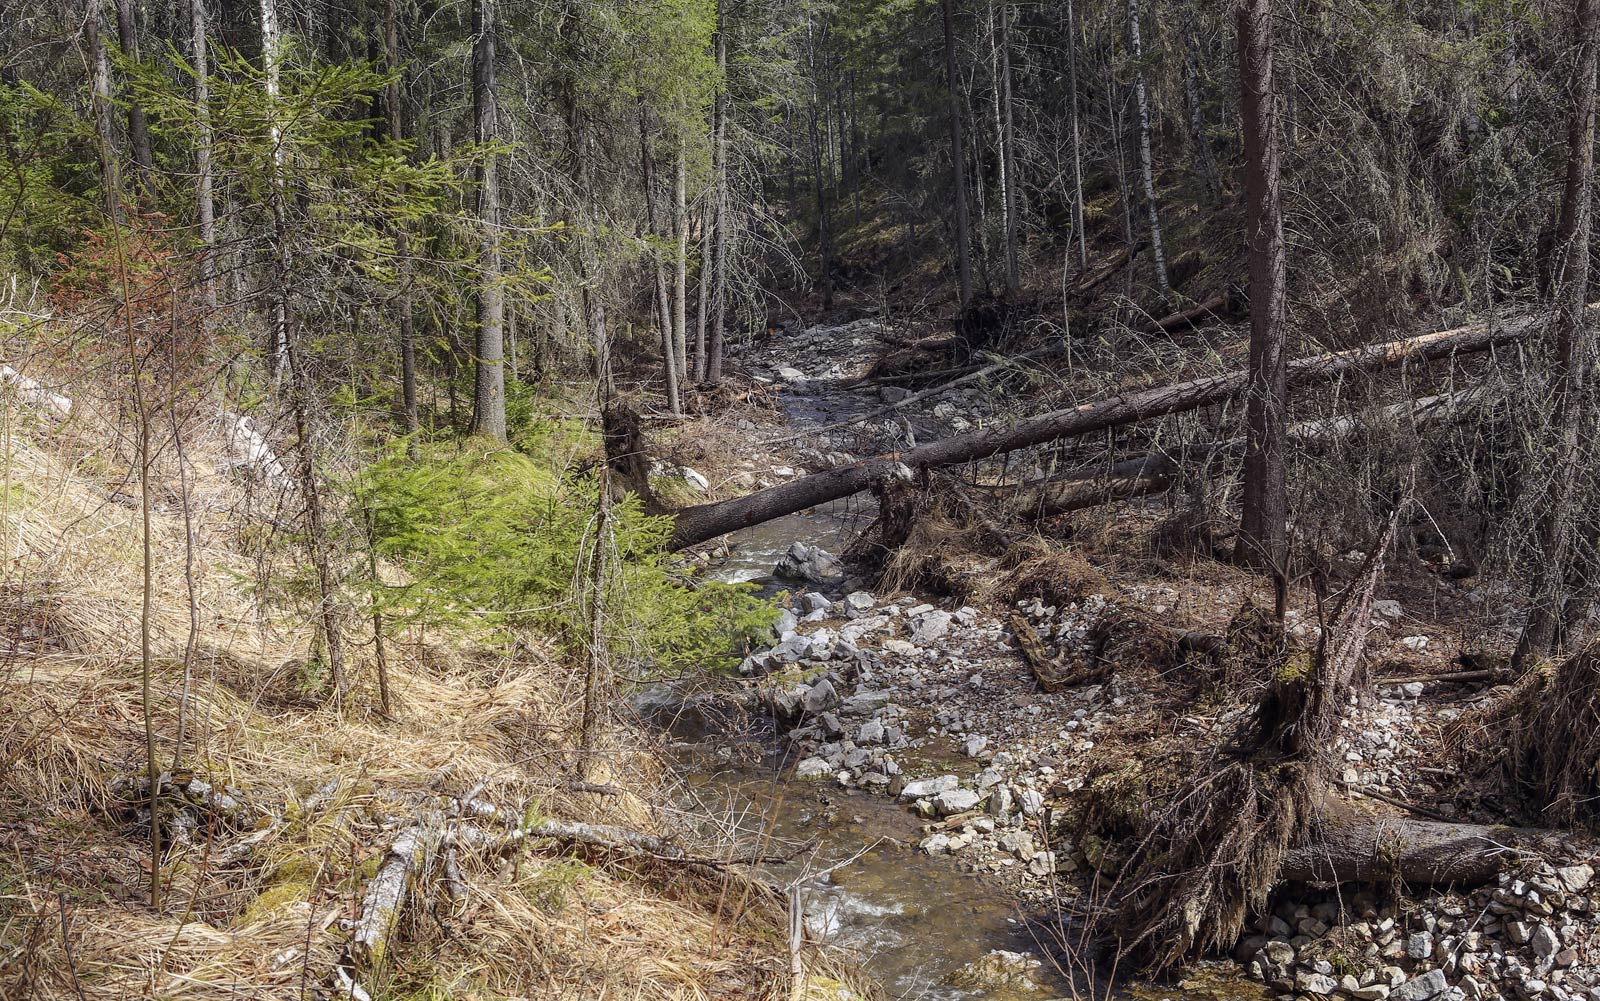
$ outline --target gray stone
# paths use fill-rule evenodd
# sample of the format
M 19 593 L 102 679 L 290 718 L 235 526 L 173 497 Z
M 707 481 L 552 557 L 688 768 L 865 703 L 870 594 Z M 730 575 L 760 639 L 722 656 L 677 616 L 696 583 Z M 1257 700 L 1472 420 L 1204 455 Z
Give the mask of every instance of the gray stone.
M 1418 960 L 1428 959 L 1433 955 L 1434 947 L 1434 937 L 1432 933 L 1427 931 L 1421 931 L 1409 936 L 1406 946 L 1406 953 L 1411 959 Z
M 935 806 L 941 816 L 948 816 L 969 811 L 977 807 L 980 800 L 979 793 L 966 789 L 957 788 L 944 791 L 935 796 Z
M 981 735 L 971 735 L 962 743 L 962 752 L 969 757 L 977 757 L 988 746 L 988 737 Z
M 897 797 L 900 802 L 911 802 L 918 799 L 935 796 L 958 787 L 959 778 L 951 773 L 933 778 L 907 782 L 900 790 Z
M 952 617 L 950 613 L 935 609 L 924 613 L 913 620 L 911 638 L 913 642 L 925 644 L 933 640 L 943 637 L 949 630 Z
M 1445 973 L 1436 968 L 1423 975 L 1405 982 L 1394 989 L 1390 996 L 1393 1001 L 1430 1001 L 1447 990 L 1448 986 Z
M 823 712 L 818 719 L 818 725 L 822 733 L 829 739 L 837 738 L 843 735 L 843 728 L 837 716 L 832 712 Z
M 990 793 L 987 806 L 987 811 L 990 816 L 997 818 L 1005 818 L 1010 816 L 1014 808 L 1013 799 L 1010 789 L 1003 783 L 994 787 Z
M 824 678 L 808 689 L 802 697 L 802 705 L 807 713 L 818 714 L 826 712 L 839 706 L 842 701 L 831 682 Z
M 845 575 L 843 566 L 836 557 L 819 547 L 812 547 L 796 541 L 774 567 L 775 576 L 804 580 L 817 585 L 835 585 L 842 582 Z
M 831 608 L 832 602 L 826 596 L 816 592 L 808 592 L 802 596 L 801 601 L 806 612 L 814 612 Z
M 874 719 L 861 724 L 856 735 L 856 742 L 861 745 L 867 745 L 882 744 L 885 739 L 885 728 L 881 721 Z
M 858 613 L 865 613 L 874 607 L 876 599 L 869 591 L 855 591 L 845 597 L 844 602 L 849 610 Z
M 1042 811 L 1044 796 L 1037 790 L 1028 788 L 1022 790 L 1017 797 L 1021 809 L 1024 815 L 1030 817 L 1036 816 Z
M 1594 877 L 1594 869 L 1586 864 L 1557 868 L 1556 875 L 1567 891 L 1574 893 L 1581 892 L 1587 888 Z
M 797 764 L 795 771 L 795 777 L 799 779 L 814 779 L 824 777 L 832 774 L 833 768 L 827 760 L 821 757 L 812 756 L 804 759 Z
M 1529 941 L 1532 951 L 1541 959 L 1549 959 L 1561 950 L 1561 939 L 1550 925 L 1541 923 L 1534 931 Z
M 1297 990 L 1312 995 L 1327 996 L 1335 994 L 1338 988 L 1338 983 L 1332 977 L 1322 974 L 1302 970 L 1297 972 L 1295 979 L 1295 986 Z

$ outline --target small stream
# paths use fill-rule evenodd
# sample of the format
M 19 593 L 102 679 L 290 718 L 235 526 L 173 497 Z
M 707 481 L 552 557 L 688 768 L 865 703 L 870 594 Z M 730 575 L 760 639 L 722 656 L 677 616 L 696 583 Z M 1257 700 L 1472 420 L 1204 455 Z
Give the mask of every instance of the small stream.
M 1025 913 L 1020 901 L 997 884 L 959 870 L 951 860 L 915 852 L 922 822 L 889 798 L 827 783 L 791 779 L 783 752 L 774 739 L 743 745 L 744 754 L 729 755 L 714 742 L 692 743 L 706 735 L 680 734 L 691 741 L 679 745 L 683 778 L 709 811 L 743 815 L 742 827 L 782 843 L 814 846 L 792 863 L 767 867 L 767 876 L 777 882 L 801 885 L 808 936 L 848 951 L 895 997 L 936 999 L 991 998 L 1037 998 L 1070 993 L 1070 985 L 1049 965 L 1050 915 Z M 722 580 L 752 582 L 771 593 L 790 585 L 771 576 L 774 565 L 795 540 L 839 553 L 876 513 L 859 499 L 843 499 L 738 532 L 729 538 L 731 554 L 712 576 Z M 791 427 L 816 427 L 860 415 L 877 406 L 875 399 L 859 392 L 783 393 Z M 1034 990 L 1008 990 L 962 982 L 962 970 L 995 950 L 1022 953 L 1042 961 L 1032 972 Z M 936 771 L 972 770 L 969 759 L 938 761 Z

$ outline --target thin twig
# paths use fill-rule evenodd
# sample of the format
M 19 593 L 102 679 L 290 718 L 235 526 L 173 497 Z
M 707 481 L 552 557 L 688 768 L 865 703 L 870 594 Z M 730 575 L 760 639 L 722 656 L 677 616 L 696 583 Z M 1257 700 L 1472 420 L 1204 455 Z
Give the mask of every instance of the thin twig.
M 79 980 L 69 934 L 67 905 L 65 892 L 58 889 L 57 893 L 60 912 L 60 923 L 63 945 L 72 982 L 80 1001 L 87 1001 L 85 993 Z

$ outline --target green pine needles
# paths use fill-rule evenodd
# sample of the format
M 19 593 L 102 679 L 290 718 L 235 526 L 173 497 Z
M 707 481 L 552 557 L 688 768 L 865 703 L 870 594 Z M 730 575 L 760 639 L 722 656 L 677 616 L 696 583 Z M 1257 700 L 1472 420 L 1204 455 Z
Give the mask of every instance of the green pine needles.
M 415 462 L 400 447 L 373 467 L 359 502 L 371 511 L 376 552 L 406 570 L 407 583 L 378 583 L 374 598 L 387 620 L 492 633 L 528 628 L 548 634 L 571 653 L 589 641 L 585 580 L 594 544 L 596 481 L 592 473 L 561 473 L 539 457 L 570 452 L 569 429 L 547 424 L 518 450 L 484 450 L 480 441 L 427 447 Z M 777 611 L 745 585 L 692 581 L 673 569 L 664 547 L 671 530 L 671 518 L 646 515 L 632 494 L 611 508 L 600 544 L 607 547 L 602 642 L 610 653 L 655 675 L 733 667 L 749 645 L 769 633 Z

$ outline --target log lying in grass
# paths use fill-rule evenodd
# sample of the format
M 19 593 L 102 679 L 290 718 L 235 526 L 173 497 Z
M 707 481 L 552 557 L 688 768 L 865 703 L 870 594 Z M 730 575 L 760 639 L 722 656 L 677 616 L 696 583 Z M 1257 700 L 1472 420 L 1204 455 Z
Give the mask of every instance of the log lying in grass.
M 1025 419 L 1011 426 L 986 428 L 928 443 L 903 453 L 883 455 L 836 467 L 737 498 L 685 508 L 678 512 L 670 549 L 682 549 L 733 531 L 856 493 L 904 471 L 953 465 L 1023 448 L 1207 406 L 1240 396 L 1248 384 L 1249 372 L 1241 369 L 1173 384 L 1135 391 Z M 1523 340 L 1539 327 L 1541 317 L 1531 316 L 1431 333 L 1416 337 L 1298 359 L 1288 363 L 1289 386 L 1309 386 L 1333 382 L 1345 376 L 1482 351 Z
M 1149 322 L 1141 327 L 1141 332 L 1146 334 L 1171 333 L 1180 329 L 1196 326 L 1203 320 L 1226 308 L 1228 304 L 1228 296 L 1219 294 L 1188 308 Z
M 1410 885 L 1472 887 L 1492 882 L 1500 872 L 1532 854 L 1552 858 L 1573 857 L 1572 836 L 1548 830 L 1425 821 L 1408 818 L 1360 816 L 1347 808 L 1333 811 L 1317 831 L 1316 842 L 1290 850 L 1284 857 L 1280 877 L 1286 881 L 1331 882 L 1385 882 L 1396 878 Z
M 8 365 L 0 364 L 0 389 L 14 393 L 19 402 L 45 416 L 58 421 L 64 421 L 71 417 L 72 402 L 69 398 L 56 393 Z
M 1148 245 L 1147 241 L 1139 240 L 1117 254 L 1093 273 L 1084 277 L 1069 291 L 1069 295 L 1081 298 L 1087 296 L 1131 262 Z

